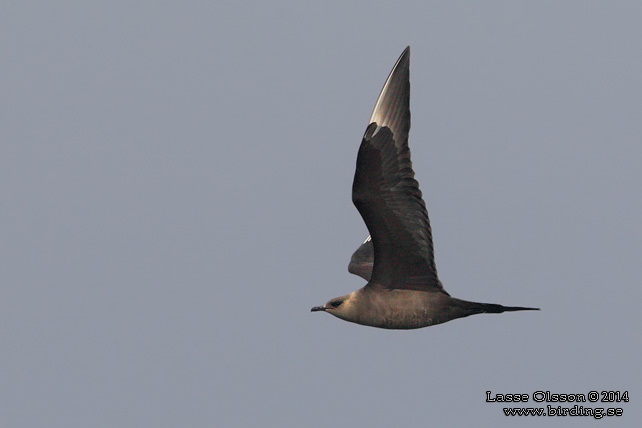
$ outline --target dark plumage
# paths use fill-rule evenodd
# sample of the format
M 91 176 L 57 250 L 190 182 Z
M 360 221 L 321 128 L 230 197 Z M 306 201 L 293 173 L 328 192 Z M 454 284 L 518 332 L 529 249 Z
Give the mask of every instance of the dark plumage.
M 315 307 L 311 311 L 325 311 L 344 320 L 370 326 L 395 329 L 420 328 L 479 313 L 499 313 L 507 311 L 538 310 L 525 307 L 506 307 L 502 305 L 470 302 L 451 297 L 444 289 L 438 277 L 435 264 L 431 230 L 427 210 L 412 169 L 408 139 L 410 125 L 409 92 L 409 46 L 399 58 L 381 91 L 359 149 L 352 191 L 352 199 L 371 234 L 352 256 L 348 270 L 369 281 L 365 287 L 348 295 L 332 299 L 323 306 Z

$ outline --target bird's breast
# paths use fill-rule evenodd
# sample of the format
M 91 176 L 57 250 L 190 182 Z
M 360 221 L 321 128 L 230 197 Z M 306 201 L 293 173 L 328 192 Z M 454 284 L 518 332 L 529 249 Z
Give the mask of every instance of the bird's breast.
M 444 322 L 440 317 L 440 309 L 443 305 L 443 300 L 439 293 L 410 290 L 401 290 L 397 289 L 389 290 L 380 289 L 372 291 L 365 291 L 359 294 L 355 307 L 356 311 L 354 322 L 365 325 L 389 329 L 416 329 Z

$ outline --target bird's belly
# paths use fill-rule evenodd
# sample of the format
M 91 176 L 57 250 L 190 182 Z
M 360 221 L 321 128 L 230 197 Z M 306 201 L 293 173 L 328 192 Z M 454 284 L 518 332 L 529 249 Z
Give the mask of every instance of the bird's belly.
M 430 326 L 437 323 L 428 308 L 419 309 L 399 308 L 391 308 L 384 313 L 380 320 L 381 325 L 378 327 L 390 329 L 415 329 Z
M 415 329 L 443 323 L 451 319 L 448 310 L 444 311 L 449 296 L 439 293 L 423 292 L 395 289 L 385 292 L 363 292 L 363 295 L 357 296 L 360 300 L 358 310 L 352 313 L 350 317 L 345 319 L 359 324 L 388 329 Z

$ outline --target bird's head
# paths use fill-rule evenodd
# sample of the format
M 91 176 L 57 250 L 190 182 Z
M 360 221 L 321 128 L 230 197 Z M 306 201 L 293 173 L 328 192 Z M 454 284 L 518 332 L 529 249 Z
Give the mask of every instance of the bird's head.
M 330 300 L 322 306 L 316 306 L 311 309 L 312 312 L 321 311 L 329 313 L 339 318 L 345 319 L 349 319 L 351 312 L 353 300 L 353 295 L 356 293 L 352 293 L 347 295 L 339 297 L 334 298 Z

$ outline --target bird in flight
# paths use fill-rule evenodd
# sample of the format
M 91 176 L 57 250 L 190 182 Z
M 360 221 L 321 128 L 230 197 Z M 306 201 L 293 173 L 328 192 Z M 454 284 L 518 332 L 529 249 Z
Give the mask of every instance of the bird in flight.
M 409 67 L 410 48 L 408 46 L 398 59 L 381 91 L 359 148 L 352 190 L 352 200 L 371 234 L 352 256 L 348 271 L 369 281 L 364 287 L 347 295 L 331 299 L 325 305 L 313 307 L 312 311 L 326 312 L 346 321 L 387 329 L 413 329 L 425 327 L 480 313 L 496 313 L 540 309 L 472 302 L 454 298 L 446 291 L 438 277 L 435 264 L 431 230 L 427 210 L 412 169 L 408 140 L 410 125 L 409 98 L 410 94 Z

